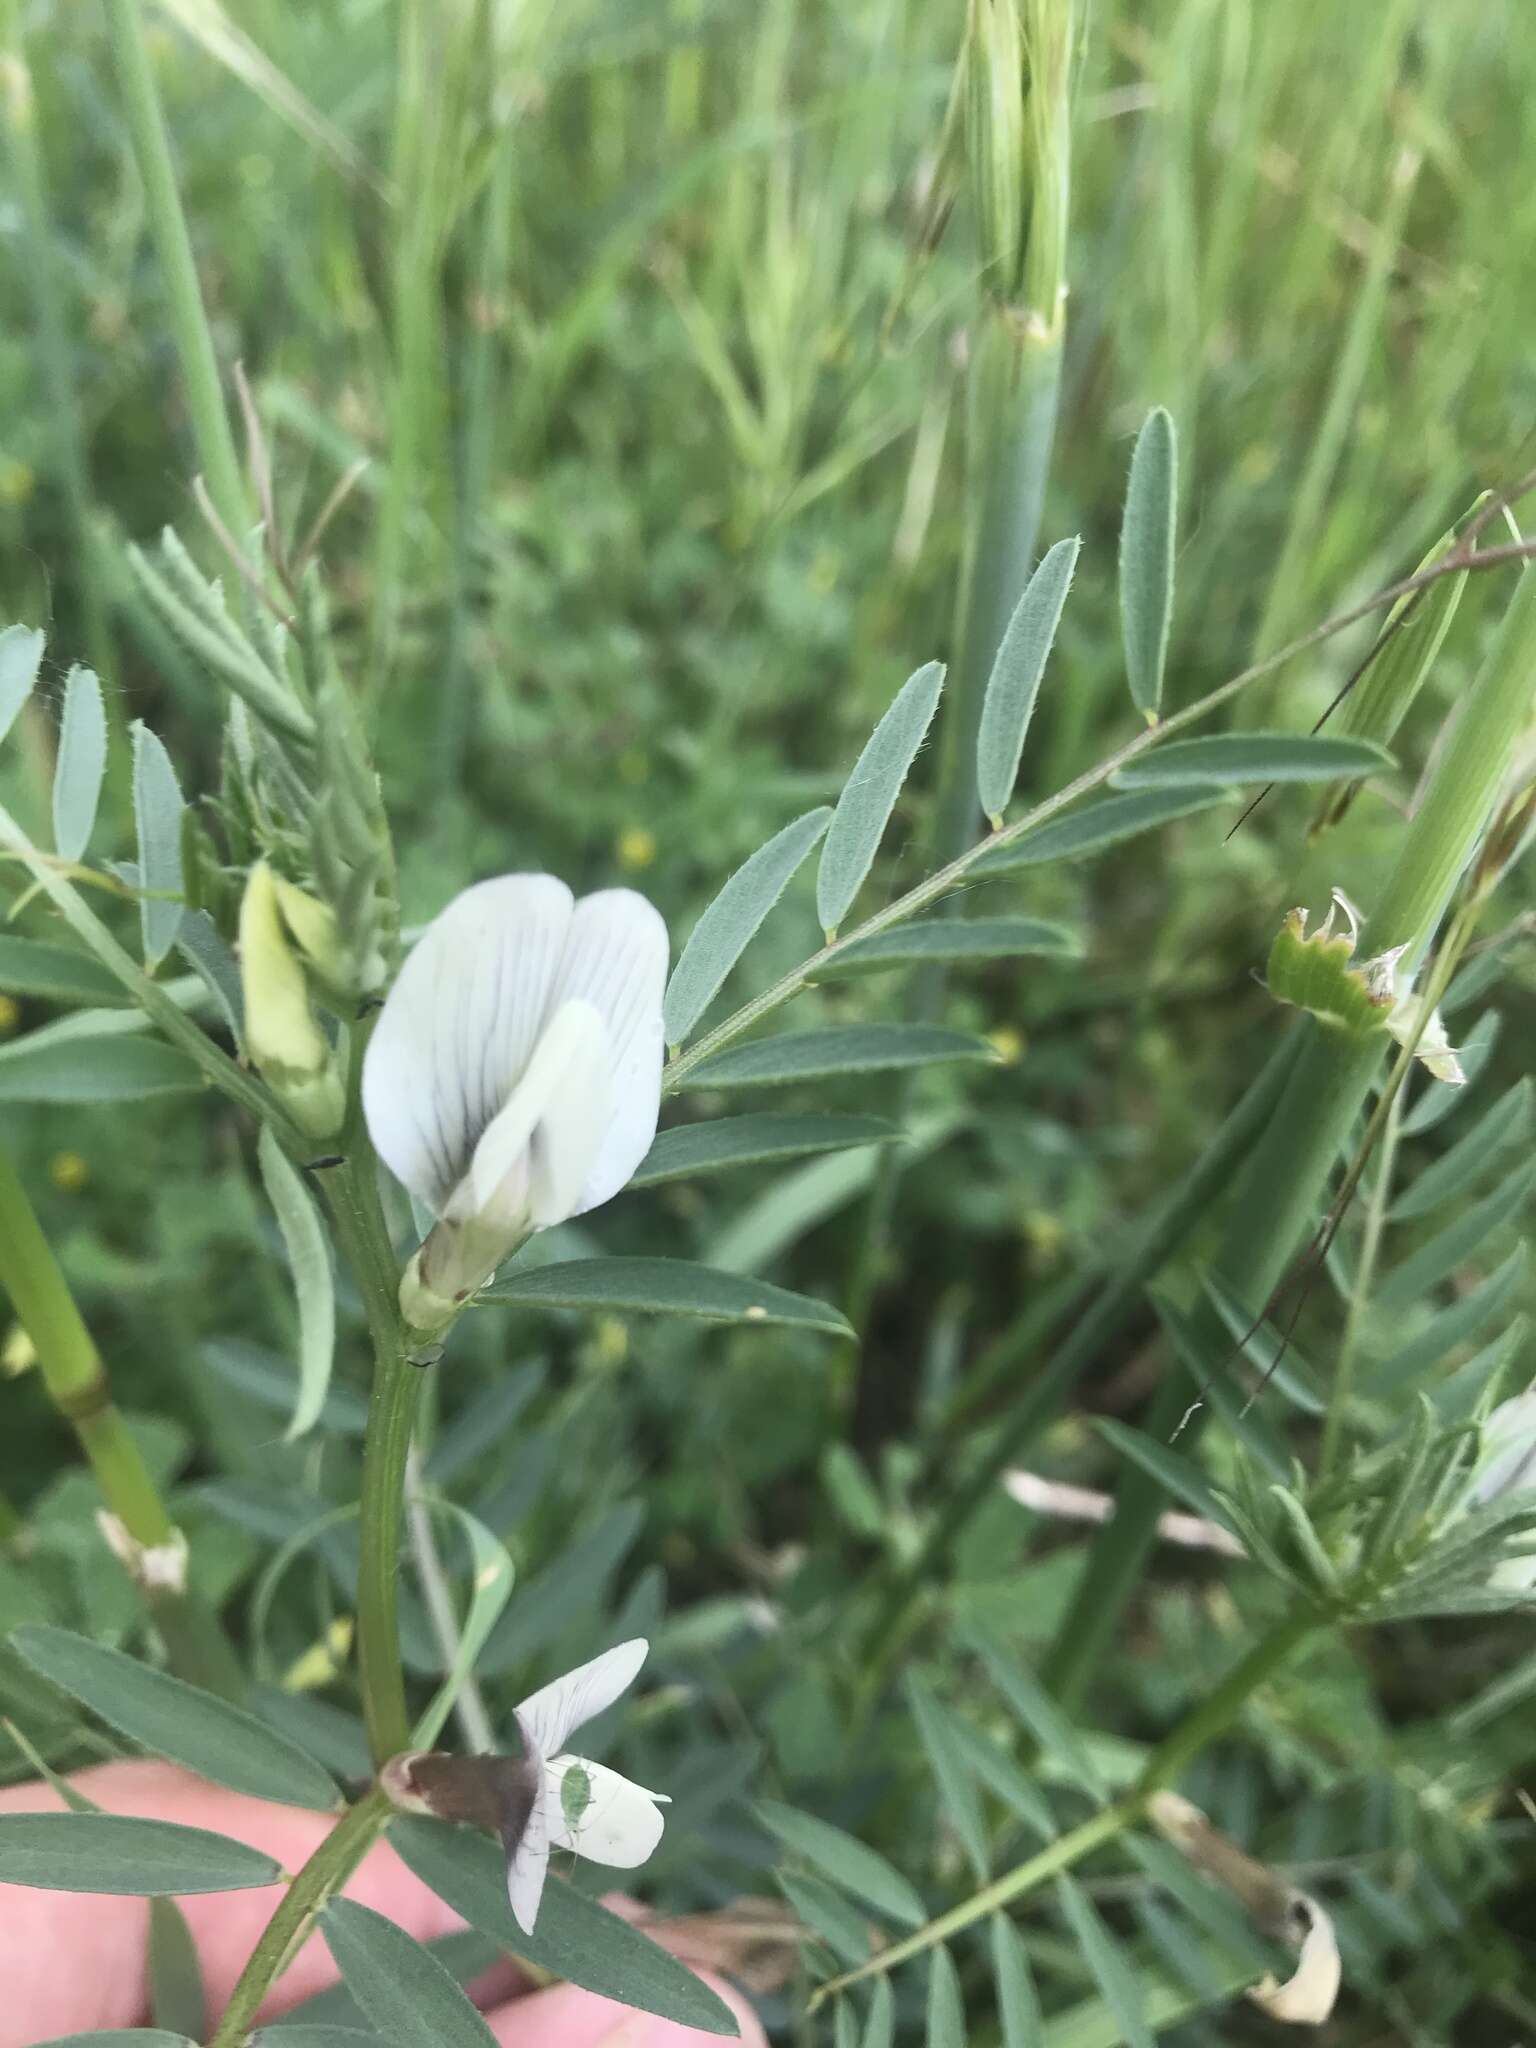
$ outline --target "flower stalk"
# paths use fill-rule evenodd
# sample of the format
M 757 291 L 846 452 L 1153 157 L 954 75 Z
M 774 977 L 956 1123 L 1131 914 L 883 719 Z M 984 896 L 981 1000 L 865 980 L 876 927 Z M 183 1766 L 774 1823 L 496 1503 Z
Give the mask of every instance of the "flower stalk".
M 1536 696 L 1536 576 L 1522 572 L 1484 665 L 1464 701 L 1423 801 L 1407 830 L 1397 861 L 1366 924 L 1366 944 L 1377 955 L 1402 949 L 1405 969 L 1413 971 L 1431 940 L 1494 812 Z M 1389 1038 L 1325 1029 L 1309 1018 L 1300 1056 L 1236 1192 L 1234 1206 L 1213 1264 L 1231 1294 L 1256 1312 L 1267 1306 L 1310 1230 L 1335 1164 L 1378 1077 Z M 1127 1473 L 1119 1489 L 1115 1514 L 1094 1545 L 1087 1572 L 1045 1667 L 1046 1682 L 1069 1709 L 1081 1699 L 1120 1620 L 1152 1546 L 1163 1490 L 1143 1472 Z M 1149 1412 L 1147 1431 L 1165 1442 L 1177 1429 L 1190 1399 L 1183 1383 L 1171 1374 Z M 1213 1307 L 1201 1310 L 1211 1355 L 1222 1356 L 1231 1342 Z M 1193 1448 L 1207 1411 L 1198 1406 L 1180 1435 L 1181 1449 Z
M 241 1670 L 215 1616 L 185 1589 L 186 1546 L 138 1446 L 114 1400 L 107 1371 L 9 1155 L 0 1148 L 0 1280 L 34 1348 L 42 1380 L 53 1406 L 74 1432 L 107 1504 L 104 1533 L 137 1582 L 162 1634 L 171 1663 L 178 1675 L 232 1698 L 245 1689 Z
M 905 1939 L 882 1950 L 864 1964 L 818 1987 L 812 2001 L 813 2008 L 870 1976 L 883 1975 L 1029 1894 L 1143 1820 L 1156 1794 L 1173 1784 L 1197 1755 L 1228 1730 L 1254 1691 L 1269 1680 L 1329 1618 L 1321 1609 L 1308 1605 L 1297 1608 L 1247 1652 L 1218 1687 L 1153 1749 L 1133 1790 L 1048 1844 L 1020 1864 Z
M 137 0 L 106 0 L 113 57 L 135 155 L 145 191 L 146 208 L 166 284 L 172 329 L 184 380 L 197 451 L 214 509 L 230 536 L 243 537 L 249 521 L 247 498 L 221 386 L 216 352 L 199 284 L 189 230 L 178 190 L 170 145 Z

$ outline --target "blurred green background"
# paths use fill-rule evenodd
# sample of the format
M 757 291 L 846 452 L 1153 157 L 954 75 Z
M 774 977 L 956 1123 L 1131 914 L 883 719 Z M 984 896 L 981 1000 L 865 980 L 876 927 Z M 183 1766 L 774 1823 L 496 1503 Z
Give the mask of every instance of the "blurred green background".
M 900 0 L 384 5 L 375 0 L 168 0 L 147 18 L 205 297 L 225 368 L 242 363 L 271 451 L 281 525 L 294 546 L 347 480 L 321 542 L 343 663 L 366 705 L 397 830 L 408 922 L 473 877 L 525 866 L 646 891 L 681 941 L 726 874 L 796 812 L 830 797 L 903 676 L 950 646 L 964 485 L 958 425 L 977 259 L 964 211 L 926 261 L 915 247 L 964 13 Z M 623 1199 L 566 1242 L 700 1256 L 869 1310 L 856 1356 L 802 1341 L 555 1323 L 538 1346 L 487 1316 L 467 1327 L 441 1387 L 440 1471 L 517 1550 L 524 1575 L 503 1663 L 569 1662 L 607 1600 L 638 1628 L 671 1602 L 663 1643 L 718 1711 L 714 1837 L 676 1828 L 679 1896 L 722 1896 L 754 1855 L 725 1802 L 753 1765 L 725 1730 L 740 1700 L 774 1776 L 858 1826 L 905 1752 L 892 1725 L 850 1779 L 835 1643 L 787 1669 L 763 1648 L 764 1615 L 824 1618 L 880 1543 L 904 1543 L 924 1431 L 969 1361 L 1103 1250 L 1194 1155 L 1270 1050 L 1276 1013 L 1254 977 L 1284 911 L 1342 884 L 1367 907 L 1400 818 L 1378 791 L 1312 848 L 1309 792 L 1279 790 L 1234 838 L 1218 810 L 1086 865 L 1033 871 L 972 892 L 973 905 L 1065 918 L 1086 934 L 1086 961 L 1009 963 L 957 975 L 948 1013 L 1005 1054 L 996 1073 L 926 1080 L 911 1108 L 921 1165 L 903 1176 L 888 1241 L 870 1231 L 866 1156 Z M 1088 21 L 1074 107 L 1067 366 L 1042 538 L 1081 532 L 1085 548 L 1025 765 L 1026 790 L 1046 794 L 1129 736 L 1114 566 L 1130 442 L 1150 405 L 1179 425 L 1181 548 L 1167 700 L 1173 709 L 1414 564 L 1483 487 L 1528 467 L 1536 401 L 1536 21 L 1521 3 L 1099 0 Z M 214 778 L 220 726 L 206 680 L 155 625 L 121 567 L 120 544 L 174 524 L 211 566 L 164 292 L 96 7 L 12 2 L 2 9 L 11 144 L 0 212 L 0 617 L 48 627 L 50 679 L 89 657 L 173 746 L 188 791 Z M 286 1288 L 235 1116 L 207 1105 L 21 1106 L 0 1112 L 118 1384 L 179 1494 L 210 1591 L 253 1590 L 277 1543 L 355 1486 L 357 1373 L 334 1394 L 333 1430 L 296 1447 L 278 1442 L 292 1331 Z M 1393 1723 L 1462 1702 L 1529 1650 L 1518 1624 L 1398 1632 L 1269 1702 L 1251 1731 L 1269 1770 L 1214 1789 L 1282 1816 L 1273 1846 L 1296 1857 L 1404 1853 L 1424 1835 L 1475 1895 L 1481 1793 L 1392 1748 Z M 26 1373 L 0 1385 L 0 1487 L 35 1515 L 49 1586 L 98 1603 L 97 1630 L 131 1626 L 128 1588 L 75 1572 L 93 1540 L 70 1444 Z M 1100 1707 L 1127 1734 L 1197 1693 L 1235 1628 L 1221 1576 L 1182 1565 L 1144 1606 Z M 973 1524 L 957 1576 L 1025 1641 L 1050 1634 L 1079 1554 L 1002 1498 Z M 346 1579 L 342 1539 L 326 1572 L 307 1554 L 278 1583 L 254 1647 L 274 1681 L 322 1640 Z M 1234 722 L 1306 729 L 1369 643 L 1363 626 L 1283 668 L 1235 707 Z M 1398 750 L 1413 771 L 1484 646 L 1503 594 L 1477 578 Z M 738 1001 L 817 943 L 807 870 L 730 986 Z M 1489 1093 L 1516 1078 L 1536 1020 L 1530 936 L 1510 947 Z M 1414 1889 L 1360 1906 L 1362 1956 L 1416 1947 L 1434 1914 Z M 36 721 L 0 763 L 0 791 L 24 820 L 45 814 L 49 732 Z M 918 876 L 934 755 L 920 759 L 880 870 L 893 890 Z M 1135 1413 L 1151 1316 L 1085 1389 L 1086 1409 Z M 802 1001 L 795 1021 L 904 1013 L 902 990 L 856 980 Z M 1433 2040 L 1384 1962 L 1365 2041 Z M 1106 1485 L 1114 1468 L 1076 1416 L 1050 1439 L 1062 1474 Z M 1518 1984 L 1509 1952 L 1461 1921 L 1454 1969 Z M 0 1625 L 39 1596 L 0 1565 Z M 53 1009 L 0 996 L 0 1026 L 19 1034 Z M 838 1104 L 893 1112 L 898 1090 L 883 1076 Z M 1503 1719 L 1488 1780 L 1532 1753 Z

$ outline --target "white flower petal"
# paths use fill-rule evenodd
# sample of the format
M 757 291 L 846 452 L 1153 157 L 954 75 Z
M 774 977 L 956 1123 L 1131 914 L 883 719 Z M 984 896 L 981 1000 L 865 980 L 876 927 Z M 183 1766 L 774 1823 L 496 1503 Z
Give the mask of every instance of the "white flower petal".
M 1496 1405 L 1483 1426 L 1483 1452 L 1470 1495 L 1475 1505 L 1485 1506 L 1503 1494 L 1536 1488 L 1536 1387 Z
M 612 1111 L 608 1128 L 573 1214 L 581 1214 L 609 1200 L 627 1183 L 653 1143 L 659 1113 L 663 1044 L 661 1009 L 667 969 L 668 941 L 664 919 L 644 897 L 630 890 L 608 890 L 586 897 L 576 904 L 551 1000 L 554 1005 L 576 997 L 592 1004 L 603 1020 L 608 1037 L 613 1077 Z
M 379 1155 L 407 1189 L 440 1216 L 469 1166 L 476 1144 L 515 1089 L 542 1033 L 572 920 L 572 894 L 563 883 L 547 875 L 520 874 L 480 883 L 461 893 L 435 919 L 412 950 L 385 1002 L 365 1058 L 361 1095 L 369 1131 Z
M 572 1732 L 610 1706 L 631 1686 L 648 1653 L 648 1640 L 639 1637 L 613 1647 L 537 1691 L 516 1708 L 516 1717 L 531 1755 L 547 1758 L 561 1751 Z
M 661 1841 L 665 1819 L 659 1808 L 671 1800 L 651 1792 L 608 1767 L 579 1757 L 565 1755 L 545 1764 L 547 1822 L 551 1847 L 569 1849 L 590 1860 L 616 1868 L 635 1868 L 647 1861 Z M 586 1801 L 572 1823 L 566 1809 L 564 1785 L 572 1770 L 584 1774 Z
M 541 1901 L 550 1855 L 548 1799 L 543 1796 L 535 1799 L 521 1834 L 515 1841 L 505 1840 L 508 1857 L 508 1899 L 514 1918 L 525 1935 L 533 1935 Z
M 467 1179 L 452 1200 L 453 1209 L 483 1215 L 494 1209 L 512 1224 L 528 1219 L 542 1228 L 570 1216 L 601 1144 L 612 1106 L 611 1063 L 603 1021 L 592 1005 L 580 999 L 563 1002 L 547 1024 L 523 1075 L 478 1142 Z
M 1285 2023 L 1318 2026 L 1331 2016 L 1341 1983 L 1341 1961 L 1331 1918 L 1315 1899 L 1298 1893 L 1294 1896 L 1293 1910 L 1305 1916 L 1306 1926 L 1295 1971 L 1282 1985 L 1273 1975 L 1267 1975 L 1247 1993 L 1271 2017 Z

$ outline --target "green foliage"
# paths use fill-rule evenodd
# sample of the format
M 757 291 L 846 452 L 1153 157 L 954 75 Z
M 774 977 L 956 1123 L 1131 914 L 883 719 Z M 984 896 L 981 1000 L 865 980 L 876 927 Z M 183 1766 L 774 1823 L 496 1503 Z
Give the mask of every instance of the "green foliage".
M 1172 417 L 1160 406 L 1149 413 L 1136 440 L 1127 486 L 1120 538 L 1120 610 L 1127 679 L 1133 703 L 1148 719 L 1155 719 L 1160 707 L 1172 611 L 1177 497 L 1177 443 Z
M 1536 40 L 1507 0 L 1469 32 L 1445 10 L 1100 8 L 1010 0 L 946 10 L 664 7 L 356 14 L 273 5 L 224 24 L 179 0 L 150 23 L 137 90 L 116 0 L 110 41 L 88 10 L 22 9 L 0 55 L 36 118 L 0 135 L 17 200 L 3 256 L 0 632 L 0 1133 L 112 1382 L 115 1460 L 91 1468 L 8 1306 L 0 1329 L 0 1706 L 21 1731 L 6 1776 L 99 1762 L 118 1739 L 270 1797 L 367 1779 L 358 1501 L 373 1325 L 420 1233 L 396 1190 L 359 1256 L 373 1170 L 360 1120 L 306 1148 L 246 1063 L 236 910 L 258 857 L 334 920 L 307 973 L 319 1028 L 350 1081 L 408 933 L 472 877 L 531 868 L 650 895 L 672 931 L 670 1118 L 624 1199 L 534 1240 L 412 1378 L 419 1510 L 383 1549 L 401 1620 L 404 1741 L 437 1743 L 478 1696 L 494 1733 L 534 1688 L 613 1641 L 652 1639 L 646 1688 L 594 1730 L 590 1751 L 674 1796 L 638 1894 L 665 1914 L 788 1897 L 813 1987 L 864 1970 L 807 2019 L 798 1977 L 767 1994 L 784 2026 L 874 2048 L 967 2038 L 1078 2048 L 1243 2031 L 1230 2003 L 1281 1958 L 1239 1904 L 1130 1814 L 1147 1762 L 1286 1628 L 1309 1632 L 1179 1764 L 1224 1828 L 1327 1899 L 1347 1962 L 1339 2041 L 1495 2039 L 1530 2022 L 1519 1970 L 1531 1507 L 1477 1493 L 1494 1405 L 1522 1391 L 1529 1309 L 1530 938 L 1518 867 L 1492 889 L 1445 1000 L 1467 1085 L 1411 1077 L 1390 1116 L 1299 1089 L 1244 1121 L 1249 1092 L 1282 1034 L 1382 1054 L 1381 1016 L 1345 944 L 1276 924 L 1341 883 L 1368 913 L 1440 903 L 1479 872 L 1490 745 L 1457 757 L 1466 815 L 1391 893 L 1514 577 L 1460 571 L 1321 638 L 1184 722 L 1206 692 L 1445 549 L 1455 507 L 1519 469 L 1536 215 L 1521 137 Z M 357 1990 L 254 2036 L 312 2048 L 486 2031 L 454 1989 L 502 1952 L 693 2026 L 728 2031 L 723 2007 L 649 1938 L 554 1877 L 532 1942 L 512 1927 L 498 1845 L 414 1818 L 391 1824 L 406 1858 L 483 1933 L 424 1951 L 332 1904 Z M 189 1888 L 251 1853 L 90 1813 L 0 1821 L 0 1876 Z M 142 1594 L 97 1523 L 132 1462 L 187 1543 L 187 1595 Z M 1329 1126 L 1292 1235 L 1303 1240 L 1359 1165 L 1331 1243 L 1282 1245 L 1273 1148 Z M 163 1900 L 150 1954 L 163 2042 L 203 2036 Z M 219 1616 L 241 1706 L 181 1676 Z M 1121 1482 L 1122 1551 L 1084 1580 L 1094 1504 Z M 251 380 L 249 473 L 234 457 L 235 362 Z M 1096 1640 L 1075 1701 L 1051 1642 Z M 1230 1267 L 1237 1212 L 1276 1288 Z M 772 1085 L 783 1108 L 747 1115 L 735 1092 Z M 1391 628 L 1324 730 L 1307 731 Z
M 204 1830 L 165 1822 L 98 1813 L 16 1814 L 0 1816 L 0 1881 L 75 1892 L 107 1892 L 143 1896 L 216 1892 L 270 1885 L 281 1877 L 279 1864 L 245 1845 Z

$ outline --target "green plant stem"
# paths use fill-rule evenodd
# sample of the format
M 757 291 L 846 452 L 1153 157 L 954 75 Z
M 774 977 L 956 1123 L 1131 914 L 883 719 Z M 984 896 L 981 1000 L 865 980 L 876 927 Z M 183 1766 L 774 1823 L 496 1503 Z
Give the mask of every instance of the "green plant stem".
M 1298 1608 L 1249 1651 L 1210 1695 L 1159 1744 L 1148 1761 L 1137 1784 L 1136 1795 L 1143 1801 L 1156 1791 L 1172 1785 L 1200 1752 L 1227 1730 L 1251 1695 L 1291 1658 L 1294 1652 L 1327 1623 L 1328 1613 L 1309 1605 Z
M 1102 1809 L 1080 1825 L 1047 1844 L 1043 1849 L 908 1937 L 880 1951 L 866 1963 L 821 1986 L 813 1996 L 812 2008 L 869 1977 L 885 1974 L 1013 1903 L 1121 1834 L 1139 1818 L 1145 1803 L 1133 1797 Z
M 302 1132 L 267 1088 L 221 1050 L 176 1003 L 163 986 L 149 977 L 86 903 L 56 860 L 38 849 L 7 810 L 0 806 L 0 845 L 15 854 L 86 946 L 109 970 L 170 1042 L 186 1053 L 212 1083 L 259 1121 L 271 1124 L 289 1147 L 301 1150 L 306 1142 Z
M 109 1509 L 134 1545 L 145 1551 L 172 1551 L 183 1542 L 136 1441 L 113 1398 L 108 1374 L 8 1153 L 0 1147 L 0 1281 L 37 1354 L 39 1372 L 53 1406 L 73 1430 Z M 240 1696 L 245 1682 L 215 1614 L 183 1588 L 140 1580 L 141 1589 L 165 1641 L 170 1661 L 177 1674 L 232 1698 Z
M 1115 1838 L 1143 1818 L 1154 1795 L 1174 1782 L 1192 1760 L 1230 1727 L 1247 1701 L 1329 1618 L 1323 1611 L 1309 1605 L 1294 1611 L 1245 1655 L 1214 1690 L 1153 1750 L 1133 1791 L 1054 1840 L 1020 1864 L 905 1939 L 881 1951 L 864 1964 L 817 1988 L 812 2007 L 872 1976 L 883 1975 L 1018 1900 Z
M 1376 1175 L 1365 1209 L 1362 1238 L 1346 1315 L 1345 1325 L 1329 1391 L 1318 1456 L 1319 1478 L 1327 1478 L 1338 1465 L 1349 1411 L 1365 1316 L 1378 1264 L 1399 1141 L 1404 1097 L 1400 1089 L 1394 1094 L 1384 1123 Z
M 1001 1475 L 1056 1412 L 1078 1380 L 1138 1305 L 1145 1285 L 1171 1257 L 1239 1167 L 1270 1114 L 1298 1052 L 1297 1034 L 1287 1034 L 1199 1157 L 1164 1202 L 1144 1222 L 1122 1266 L 1096 1288 L 1094 1300 L 1071 1329 L 1043 1371 L 1026 1388 L 996 1434 L 978 1467 L 952 1495 L 915 1557 L 906 1566 L 881 1605 L 869 1657 L 879 1669 L 903 1637 L 907 1610 L 946 1561 L 956 1540 L 980 1506 L 993 1495 Z
M 1018 310 L 991 304 L 983 312 L 974 341 L 968 388 L 968 499 L 971 513 L 961 574 L 955 656 L 947 690 L 932 845 L 934 859 L 944 864 L 971 844 L 980 821 L 976 753 L 985 691 L 1002 637 L 1032 570 L 1055 430 L 1062 350 L 1061 328 L 1038 334 Z
M 34 92 L 13 0 L 0 7 L 0 25 L 7 48 L 0 50 L 0 96 L 4 103 L 4 129 L 22 212 L 21 242 L 38 343 L 33 359 L 46 399 L 46 411 L 76 550 L 76 581 L 88 657 L 104 683 L 108 716 L 117 737 L 125 733 L 121 699 L 113 686 L 117 667 L 105 591 L 109 586 L 106 562 L 90 512 L 90 483 L 74 368 L 74 349 L 59 272 L 44 158 L 37 132 Z
M 250 519 L 247 500 L 220 380 L 217 357 L 200 289 L 189 231 L 180 199 L 167 131 L 143 30 L 138 0 L 105 0 L 114 63 L 146 199 L 146 207 L 166 285 L 172 330 L 182 371 L 198 456 L 214 506 L 231 537 L 242 539 Z
M 399 1277 L 378 1198 L 375 1159 L 361 1120 L 356 1086 L 370 1025 L 362 1025 L 351 1033 L 352 1098 L 342 1139 L 344 1162 L 329 1171 L 326 1185 L 339 1242 L 362 1297 L 375 1359 L 364 1442 L 358 1593 L 358 1645 L 364 1714 L 372 1755 L 379 1765 L 408 1746 L 411 1726 L 399 1647 L 397 1585 L 405 1516 L 406 1467 L 422 1380 L 420 1370 L 411 1364 L 398 1304 Z
M 1107 781 L 1127 763 L 1210 715 L 1262 677 L 1294 657 L 1445 575 L 1471 568 L 1493 569 L 1527 561 L 1536 550 L 1536 540 L 1484 549 L 1470 559 L 1452 553 L 1432 567 L 1382 588 L 1375 595 L 1329 618 L 1272 655 L 1252 663 L 1192 705 L 1133 735 L 1109 756 L 1015 820 L 974 845 L 858 926 L 817 951 L 668 1062 L 663 1078 L 664 1097 L 678 1092 L 701 1063 L 739 1038 L 815 982 L 819 972 L 859 940 L 899 924 L 950 894 L 984 858 L 1019 842 Z
M 341 1889 L 388 1820 L 391 1810 L 386 1795 L 376 1787 L 347 1811 L 292 1880 L 244 1968 L 210 2041 L 210 2048 L 241 2048 L 247 2041 L 264 2000 L 292 1955 L 307 1937 L 326 1901 Z
M 76 1433 L 108 1505 L 133 1541 L 147 1549 L 164 1549 L 179 1538 L 156 1484 L 112 1397 L 106 1370 L 9 1156 L 0 1149 L 0 1280 L 36 1351 L 39 1369 L 51 1402 Z
M 1536 696 L 1536 576 L 1526 572 L 1518 582 L 1493 645 L 1462 705 L 1428 790 L 1404 837 L 1397 861 L 1367 922 L 1364 949 L 1380 954 L 1402 946 L 1410 969 L 1421 959 L 1488 823 Z M 1330 1176 L 1382 1067 L 1384 1033 L 1358 1039 L 1307 1020 L 1301 1052 L 1238 1186 L 1214 1267 L 1233 1296 L 1255 1313 L 1264 1312 L 1311 1228 Z M 1139 1468 L 1122 1477 L 1113 1515 L 1094 1543 L 1085 1576 L 1044 1666 L 1043 1677 L 1069 1711 L 1080 1701 L 1120 1621 L 1152 1546 L 1164 1491 Z M 1161 1442 L 1173 1434 L 1190 1403 L 1181 1383 L 1171 1373 L 1154 1401 L 1145 1426 Z M 1208 1356 L 1230 1353 L 1231 1337 L 1213 1307 L 1206 1303 L 1197 1313 Z M 1192 1452 L 1207 1416 L 1206 1404 L 1192 1409 L 1180 1436 L 1181 1451 Z

